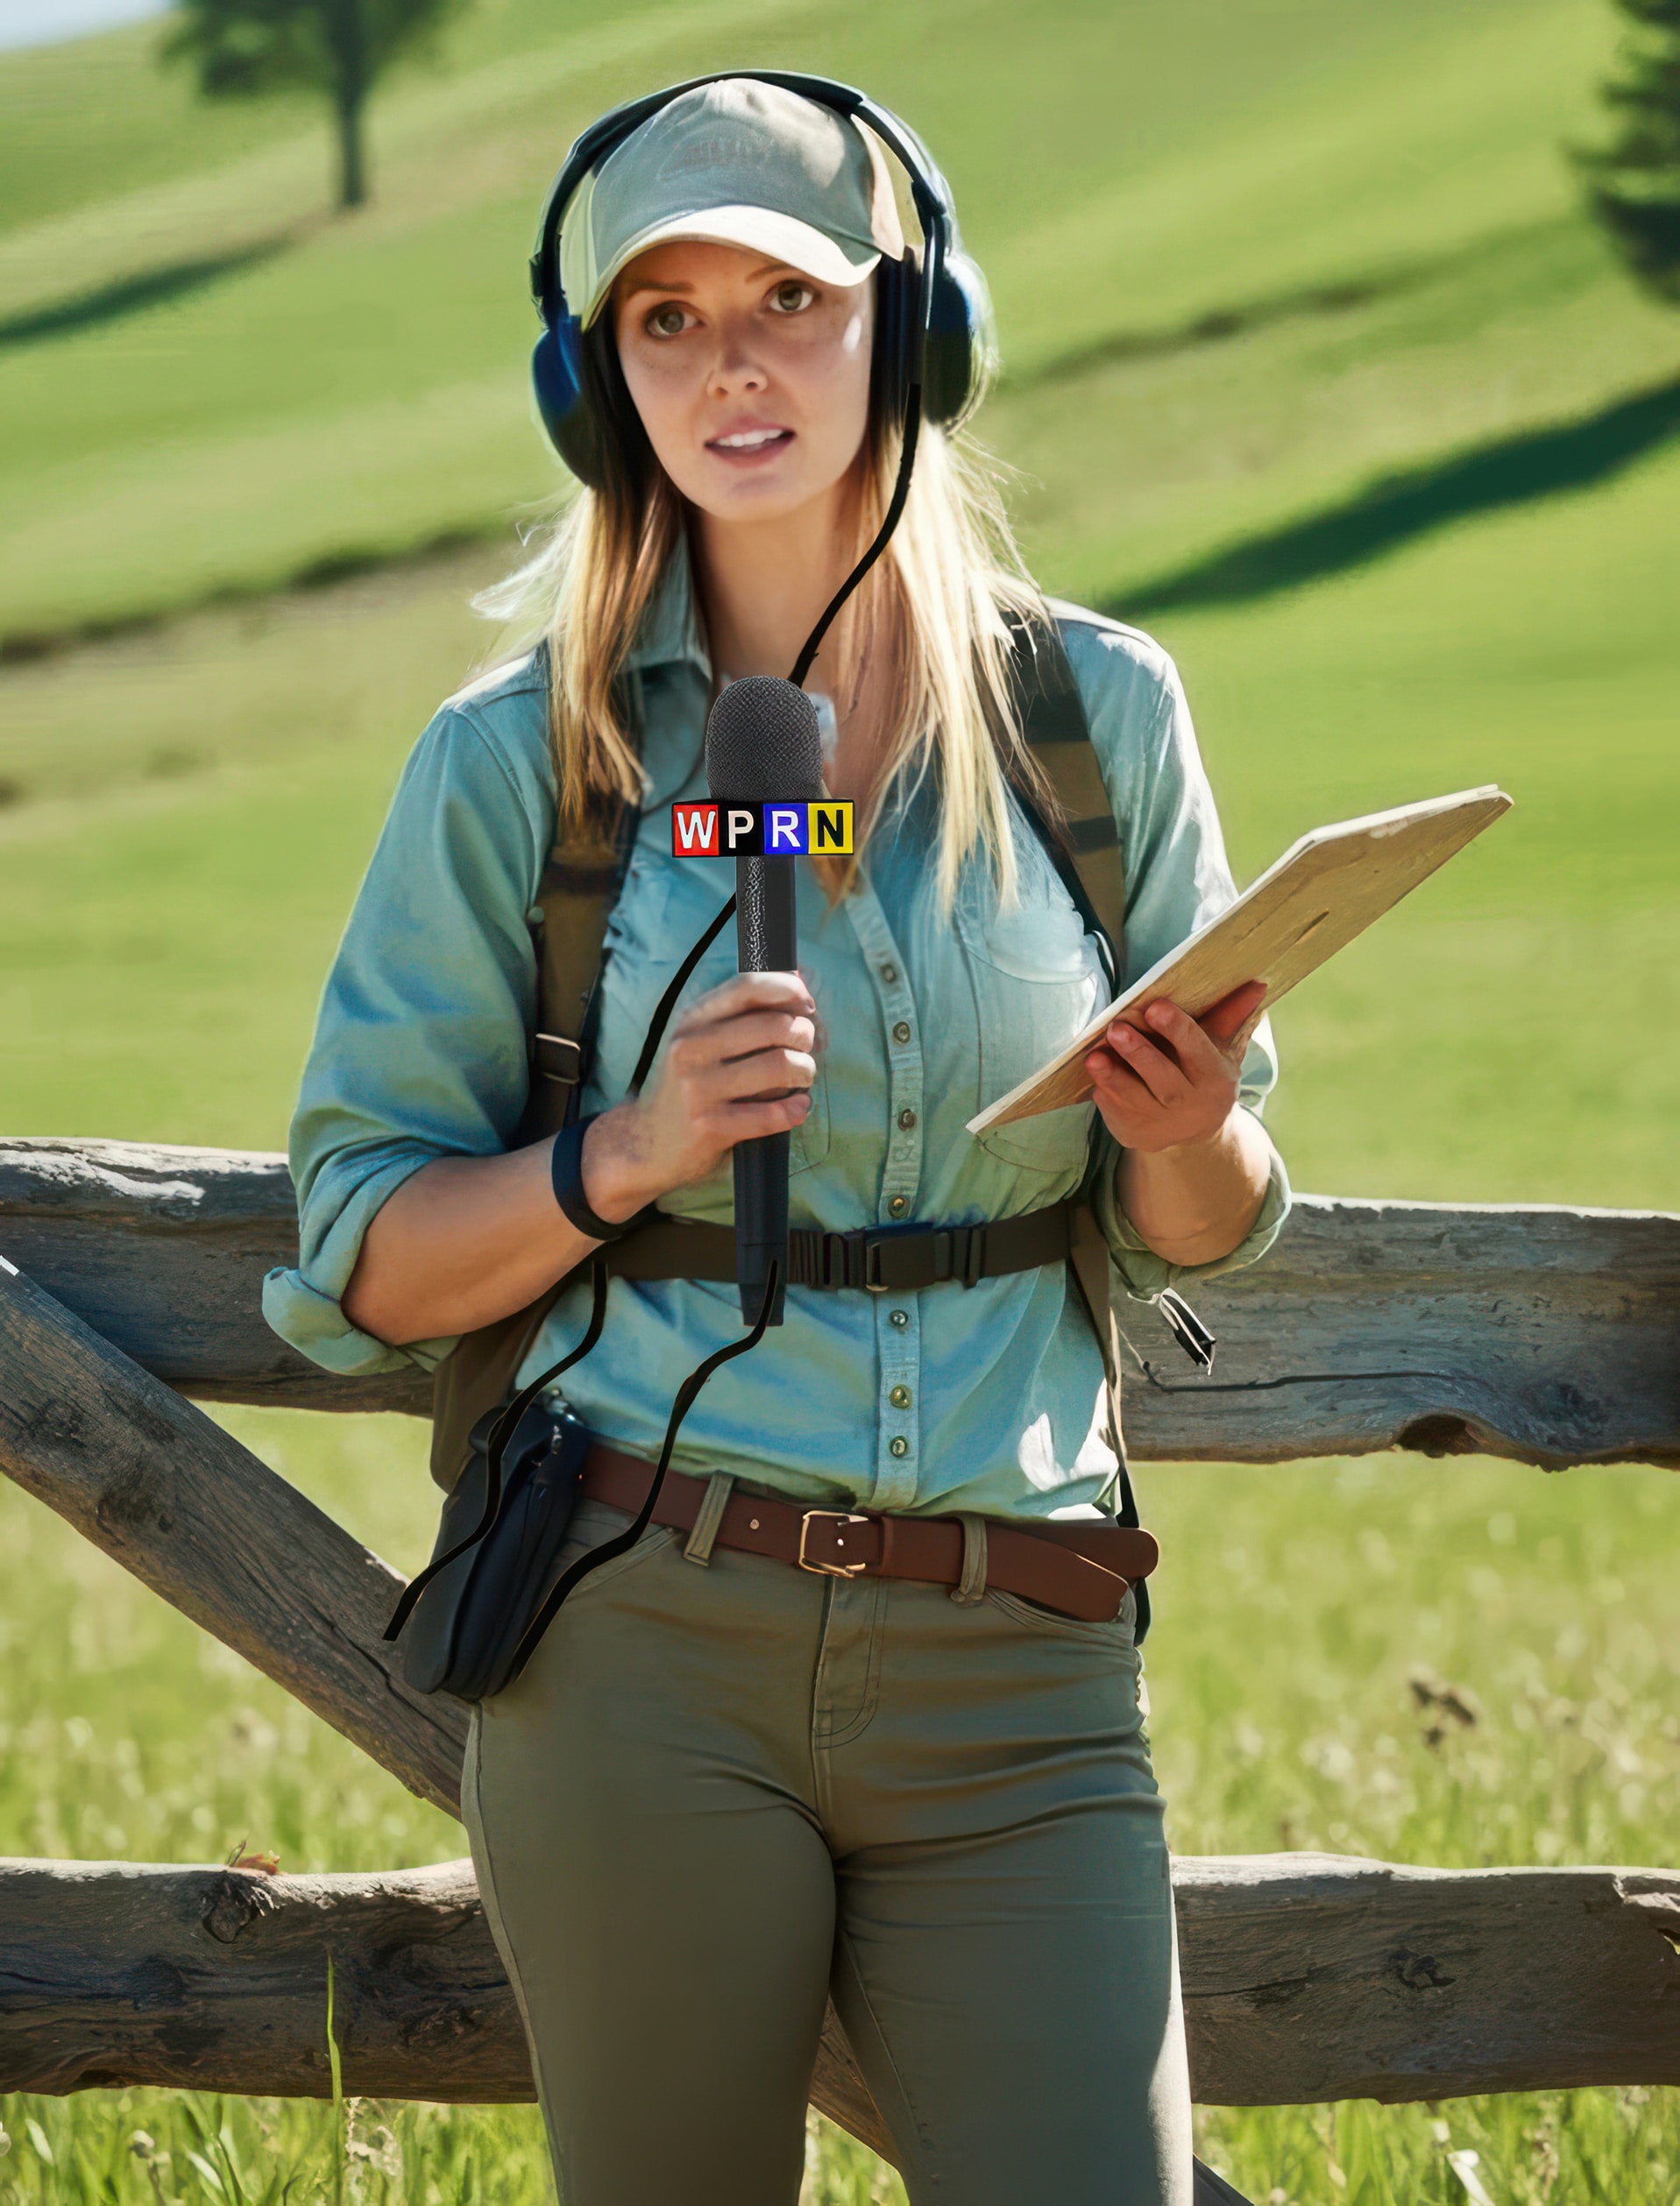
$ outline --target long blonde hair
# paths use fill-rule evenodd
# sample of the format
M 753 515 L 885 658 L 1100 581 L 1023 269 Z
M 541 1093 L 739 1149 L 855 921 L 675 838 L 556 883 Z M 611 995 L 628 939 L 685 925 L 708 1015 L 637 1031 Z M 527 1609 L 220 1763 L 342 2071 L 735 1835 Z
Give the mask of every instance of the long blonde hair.
M 932 776 L 940 798 L 936 887 L 948 910 L 966 860 L 978 850 L 989 862 L 1002 903 L 1015 901 L 1017 876 L 1007 788 L 1012 779 L 1054 819 L 1056 802 L 1024 741 L 1010 674 L 1010 620 L 1043 622 L 1048 615 L 1013 541 L 996 466 L 964 436 L 923 425 L 904 513 L 884 555 L 847 604 L 833 633 L 840 713 L 878 652 L 889 655 L 897 711 L 857 833 L 861 848 L 885 795 L 901 775 L 911 790 Z M 550 723 L 563 826 L 580 831 L 621 800 L 640 801 L 646 787 L 634 741 L 615 705 L 614 685 L 684 526 L 682 500 L 653 455 L 618 368 L 615 347 L 592 330 L 585 358 L 591 401 L 606 422 L 599 488 L 581 488 L 568 499 L 533 558 L 475 601 L 479 610 L 549 644 Z M 901 437 L 878 422 L 872 405 L 858 505 L 860 552 L 879 527 L 897 472 Z M 831 894 L 842 892 L 850 868 L 828 869 Z

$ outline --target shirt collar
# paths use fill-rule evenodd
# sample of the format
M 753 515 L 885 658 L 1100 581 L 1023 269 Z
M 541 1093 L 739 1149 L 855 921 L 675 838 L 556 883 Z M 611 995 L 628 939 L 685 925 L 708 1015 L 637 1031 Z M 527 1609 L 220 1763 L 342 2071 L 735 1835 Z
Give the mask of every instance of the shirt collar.
M 626 661 L 627 668 L 643 672 L 660 667 L 687 663 L 696 666 L 709 684 L 712 677 L 712 661 L 700 624 L 686 536 L 680 532 L 643 616 Z

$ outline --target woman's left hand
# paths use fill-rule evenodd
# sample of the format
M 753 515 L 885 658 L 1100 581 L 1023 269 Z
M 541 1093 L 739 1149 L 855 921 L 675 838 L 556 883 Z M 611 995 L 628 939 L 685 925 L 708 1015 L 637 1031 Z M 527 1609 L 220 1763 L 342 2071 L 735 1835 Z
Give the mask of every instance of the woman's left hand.
M 1265 983 L 1251 981 L 1228 997 L 1197 1021 L 1166 998 L 1150 1004 L 1143 1014 L 1148 1035 L 1120 1020 L 1110 1025 L 1104 1040 L 1085 1060 L 1103 1121 L 1116 1142 L 1127 1151 L 1147 1154 L 1204 1143 L 1219 1136 L 1237 1103 L 1242 1060 L 1265 997 Z

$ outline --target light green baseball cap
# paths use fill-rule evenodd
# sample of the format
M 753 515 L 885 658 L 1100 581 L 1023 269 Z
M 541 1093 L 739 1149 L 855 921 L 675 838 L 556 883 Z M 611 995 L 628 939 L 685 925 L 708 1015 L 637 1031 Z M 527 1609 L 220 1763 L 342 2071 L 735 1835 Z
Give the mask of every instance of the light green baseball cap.
M 734 77 L 695 88 L 649 117 L 578 188 L 564 216 L 560 245 L 561 279 L 569 307 L 585 327 L 597 317 L 618 274 L 638 253 L 677 239 L 713 242 L 763 252 L 823 283 L 853 287 L 868 279 L 883 254 L 900 259 L 906 248 L 892 180 L 880 144 L 867 128 L 780 86 Z

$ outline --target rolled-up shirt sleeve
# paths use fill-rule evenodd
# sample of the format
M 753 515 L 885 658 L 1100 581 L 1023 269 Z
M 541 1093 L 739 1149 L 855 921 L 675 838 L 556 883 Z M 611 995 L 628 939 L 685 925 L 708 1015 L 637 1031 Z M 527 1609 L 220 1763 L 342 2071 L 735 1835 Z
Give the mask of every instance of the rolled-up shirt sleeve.
M 434 1365 L 455 1343 L 446 1338 L 393 1348 L 356 1329 L 341 1303 L 371 1220 L 401 1182 L 437 1157 L 500 1153 L 514 1139 L 528 1096 L 528 1037 L 535 1013 L 535 975 L 529 924 L 543 860 L 542 769 L 501 745 L 470 706 L 457 702 L 443 708 L 406 764 L 325 989 L 290 1136 L 289 1156 L 299 1202 L 300 1255 L 296 1267 L 272 1272 L 265 1282 L 263 1309 L 271 1328 L 315 1362 L 344 1374 Z
M 1177 669 L 1161 648 L 1137 631 L 1074 617 L 1062 631 L 1088 713 L 1092 738 L 1122 840 L 1127 887 L 1123 990 L 1236 900 L 1237 895 L 1217 813 Z M 1244 1238 L 1222 1259 L 1200 1266 L 1173 1266 L 1147 1247 L 1119 1206 L 1116 1149 L 1096 1176 L 1096 1208 L 1117 1272 L 1130 1295 L 1152 1300 L 1164 1289 L 1251 1264 L 1272 1245 L 1289 1211 L 1290 1192 L 1287 1172 L 1275 1153 L 1268 1187 L 1256 1221 Z M 1278 1075 L 1270 1019 L 1262 1019 L 1245 1055 L 1239 1088 L 1242 1103 L 1259 1116 Z

